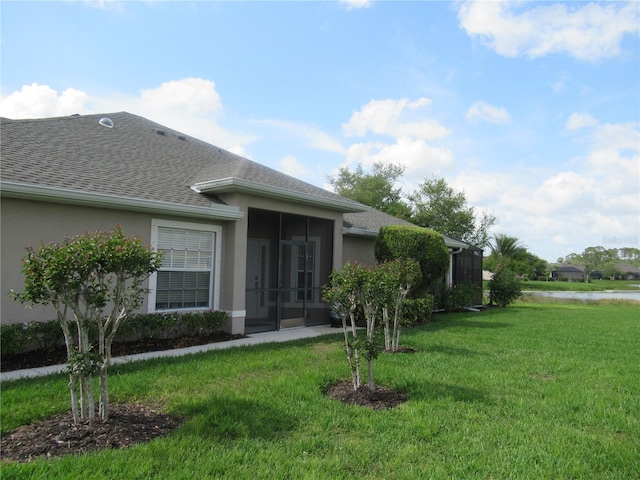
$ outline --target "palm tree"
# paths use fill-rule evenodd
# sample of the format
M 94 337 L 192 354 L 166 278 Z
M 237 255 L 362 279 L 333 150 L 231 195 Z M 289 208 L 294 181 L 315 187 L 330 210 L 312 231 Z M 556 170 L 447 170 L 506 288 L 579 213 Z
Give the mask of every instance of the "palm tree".
M 507 259 L 513 259 L 521 253 L 527 250 L 516 237 L 511 236 L 504 234 L 496 234 L 494 237 L 494 243 L 490 245 L 492 255 L 496 255 L 501 262 Z

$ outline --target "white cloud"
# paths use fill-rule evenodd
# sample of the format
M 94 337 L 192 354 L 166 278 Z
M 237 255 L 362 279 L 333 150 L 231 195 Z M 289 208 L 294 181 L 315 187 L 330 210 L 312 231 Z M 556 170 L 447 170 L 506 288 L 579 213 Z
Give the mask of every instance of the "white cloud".
M 638 152 L 640 149 L 640 132 L 638 123 L 632 122 L 633 123 L 615 124 L 605 124 L 596 129 L 593 136 L 594 144 L 598 149 L 607 148 L 607 149 L 628 150 Z
M 364 136 L 369 132 L 379 135 L 387 135 L 398 138 L 406 136 L 423 140 L 431 140 L 441 138 L 448 135 L 450 131 L 436 121 L 420 117 L 417 121 L 406 121 L 405 118 L 431 104 L 431 99 L 421 98 L 414 102 L 410 102 L 407 98 L 398 100 L 393 99 L 377 100 L 372 100 L 359 111 L 353 113 L 348 123 L 343 124 L 343 132 L 345 136 Z
M 403 165 L 405 169 L 403 180 L 403 189 L 408 191 L 417 187 L 418 183 L 431 176 L 435 173 L 439 173 L 451 167 L 453 163 L 453 154 L 449 149 L 430 146 L 427 142 L 406 137 L 397 138 L 396 143 L 371 142 L 355 143 L 348 148 L 346 165 L 351 167 L 361 163 L 365 169 L 371 168 L 373 164 L 379 162 Z
M 320 150 L 341 154 L 344 154 L 346 151 L 345 147 L 336 139 L 315 127 L 296 122 L 277 120 L 256 120 L 252 121 L 253 124 L 262 125 L 273 127 L 286 133 L 291 136 L 301 138 L 305 140 L 307 146 Z
M 423 179 L 450 169 L 453 164 L 453 153 L 449 148 L 431 145 L 430 141 L 444 137 L 451 132 L 437 121 L 424 117 L 423 109 L 431 105 L 431 100 L 427 98 L 420 98 L 414 102 L 404 98 L 398 100 L 394 99 L 372 100 L 357 111 L 353 113 L 349 121 L 342 126 L 345 137 L 368 137 L 366 141 L 356 142 L 348 147 L 346 155 L 346 166 L 351 168 L 360 163 L 365 168 L 371 168 L 374 163 L 380 162 L 401 165 L 406 169 L 401 180 L 403 191 L 414 190 Z M 380 140 L 379 137 L 391 137 L 391 140 Z
M 607 124 L 597 127 L 593 133 L 591 150 L 587 154 L 584 163 L 591 173 L 599 179 L 600 188 L 607 192 L 608 196 L 622 197 L 627 194 L 635 196 L 635 210 L 637 211 L 640 204 L 639 194 L 640 190 L 640 132 L 638 124 L 633 123 L 625 124 Z
M 595 126 L 599 124 L 598 120 L 590 114 L 582 113 L 573 113 L 569 118 L 565 126 L 566 130 L 571 131 L 578 130 L 583 128 Z
M 372 0 L 338 0 L 341 5 L 349 10 L 367 8 L 371 6 L 373 2 Z
M 465 117 L 468 121 L 482 121 L 495 124 L 508 124 L 511 120 L 510 115 L 506 109 L 502 107 L 497 107 L 482 101 L 476 101 L 468 110 Z
M 291 176 L 300 179 L 302 179 L 310 176 L 314 173 L 309 170 L 302 164 L 292 155 L 289 155 L 280 160 L 278 169 L 284 173 Z
M 556 171 L 537 169 L 494 172 L 486 170 L 472 170 L 462 171 L 448 181 L 451 186 L 466 193 L 468 202 L 476 208 L 489 211 L 498 217 L 499 223 L 492 231 L 516 236 L 532 247 L 532 252 L 551 261 L 572 252 L 580 253 L 585 247 L 603 244 L 605 238 L 638 238 L 640 211 L 640 132 L 638 123 L 606 124 L 596 123 L 591 130 L 587 130 L 587 146 L 583 154 L 574 160 L 572 170 Z
M 181 80 L 162 83 L 160 87 L 142 90 L 140 96 L 140 103 L 147 110 L 156 110 L 160 112 L 183 111 L 196 115 L 219 114 L 222 110 L 222 105 L 220 97 L 215 88 L 215 82 L 198 78 L 187 78 Z
M 538 57 L 554 53 L 566 53 L 581 60 L 594 61 L 619 55 L 622 38 L 626 34 L 637 35 L 640 18 L 640 11 L 635 0 L 624 2 L 573 4 L 548 3 L 520 1 L 516 2 L 498 1 L 474 1 L 463 3 L 458 13 L 461 27 L 472 37 L 477 37 L 486 45 L 501 55 L 509 57 L 524 55 L 531 57 Z
M 72 88 L 67 89 L 60 93 L 48 86 L 35 83 L 29 85 L 25 85 L 19 90 L 3 98 L 0 104 L 0 115 L 9 118 L 35 118 L 63 116 L 79 113 L 87 113 L 87 103 L 89 98 L 86 93 Z
M 572 171 L 565 171 L 548 178 L 533 192 L 526 192 L 526 198 L 521 198 L 520 208 L 524 211 L 536 215 L 561 215 L 569 211 L 575 212 L 579 209 L 589 210 L 593 208 L 597 199 L 595 193 L 596 180 Z
M 220 125 L 219 118 L 223 110 L 221 99 L 215 88 L 214 82 L 197 78 L 188 78 L 180 80 L 165 82 L 158 87 L 142 90 L 139 96 L 119 95 L 105 98 L 91 95 L 82 91 L 71 88 L 66 89 L 60 94 L 48 85 L 27 85 L 0 100 L 0 115 L 10 118 L 38 118 L 78 114 L 104 113 L 124 111 L 143 116 L 153 121 L 240 154 L 245 151 L 243 146 L 255 140 L 253 135 L 231 131 Z
M 115 0 L 85 0 L 85 5 L 95 8 L 105 10 L 111 8 L 119 11 L 123 10 L 123 5 L 121 1 Z
M 223 111 L 222 101 L 213 81 L 197 78 L 187 78 L 163 83 L 159 87 L 141 90 L 139 97 L 127 97 L 119 99 L 107 99 L 101 107 L 108 110 L 128 110 L 162 124 L 234 152 L 244 152 L 244 145 L 250 143 L 255 139 L 253 135 L 227 129 L 221 125 L 220 121 Z

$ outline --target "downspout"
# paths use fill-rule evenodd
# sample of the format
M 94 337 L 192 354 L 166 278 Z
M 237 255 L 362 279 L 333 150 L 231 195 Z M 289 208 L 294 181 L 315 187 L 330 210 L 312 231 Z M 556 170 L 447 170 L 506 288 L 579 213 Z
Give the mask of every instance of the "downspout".
M 453 256 L 463 251 L 463 247 L 460 247 L 456 250 L 454 250 L 450 251 L 450 262 L 448 275 L 447 282 L 448 285 L 451 286 L 453 285 Z

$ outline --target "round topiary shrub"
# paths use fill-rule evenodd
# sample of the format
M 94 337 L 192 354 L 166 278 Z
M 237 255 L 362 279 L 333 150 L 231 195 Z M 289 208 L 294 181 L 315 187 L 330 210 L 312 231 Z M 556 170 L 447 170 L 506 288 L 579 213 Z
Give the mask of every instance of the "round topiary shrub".
M 414 290 L 414 297 L 422 297 L 434 283 L 438 282 L 447 273 L 449 266 L 449 253 L 441 234 L 432 229 L 415 226 L 407 226 L 394 225 L 382 227 L 375 241 L 375 254 L 377 261 L 381 263 L 403 258 L 416 260 L 419 264 L 422 276 L 421 280 Z

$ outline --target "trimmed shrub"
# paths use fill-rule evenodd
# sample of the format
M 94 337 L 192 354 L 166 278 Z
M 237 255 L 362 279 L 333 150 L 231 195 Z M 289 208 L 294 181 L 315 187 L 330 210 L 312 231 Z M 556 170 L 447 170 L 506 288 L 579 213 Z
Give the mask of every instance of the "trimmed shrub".
M 430 321 L 434 305 L 434 295 L 426 294 L 420 298 L 406 298 L 403 303 L 402 312 L 403 324 L 408 325 L 413 325 L 423 323 L 427 323 Z
M 419 263 L 422 276 L 420 283 L 414 288 L 414 297 L 419 298 L 424 296 L 432 285 L 441 280 L 448 270 L 449 264 L 449 253 L 441 234 L 432 229 L 413 226 L 403 226 L 393 225 L 382 227 L 375 241 L 375 254 L 377 261 L 381 263 L 402 258 L 413 259 Z
M 220 311 L 205 311 L 201 312 L 176 313 L 178 312 L 142 314 L 134 315 L 122 324 L 115 337 L 115 342 L 130 342 L 145 338 L 167 339 L 187 335 L 193 336 L 210 334 L 221 330 L 224 322 L 227 318 L 227 313 Z M 51 350 L 64 344 L 64 338 L 58 320 L 49 321 L 0 325 L 0 352 L 2 356 L 17 354 L 39 349 Z M 91 338 L 98 339 L 97 331 L 92 331 Z
M 494 274 L 492 279 L 489 283 L 490 299 L 490 303 L 505 308 L 519 297 L 521 296 L 521 284 L 516 275 L 512 272 L 503 268 L 499 268 Z
M 483 295 L 482 288 L 469 281 L 453 286 L 442 285 L 436 288 L 436 308 L 449 312 L 457 311 L 466 307 L 470 307 L 476 305 L 481 305 L 483 301 Z
M 21 353 L 28 351 L 41 349 L 44 350 L 50 350 L 64 344 L 64 338 L 58 320 L 42 322 L 36 322 L 25 324 L 21 323 L 5 325 L 0 325 L 0 351 L 2 356 Z

